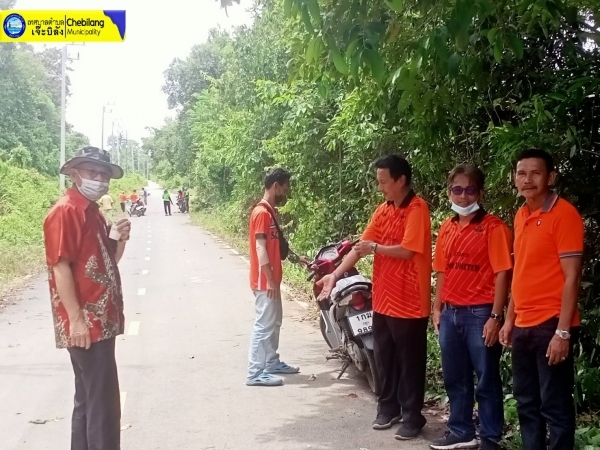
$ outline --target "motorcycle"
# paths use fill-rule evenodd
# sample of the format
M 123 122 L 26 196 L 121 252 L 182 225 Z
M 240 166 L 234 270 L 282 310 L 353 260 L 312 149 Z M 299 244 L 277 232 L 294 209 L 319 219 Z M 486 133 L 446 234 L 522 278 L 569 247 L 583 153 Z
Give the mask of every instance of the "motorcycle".
M 177 204 L 181 213 L 186 213 L 188 210 L 187 204 L 187 200 L 184 198 L 178 198 L 177 200 Z
M 146 211 L 146 207 L 145 206 L 141 200 L 138 200 L 134 203 L 130 203 L 128 211 L 130 216 L 135 216 L 139 217 L 144 216 Z
M 316 283 L 325 276 L 332 273 L 350 251 L 356 242 L 345 240 L 335 244 L 329 245 L 320 249 L 312 263 L 308 267 L 310 274 L 307 281 L 313 281 L 313 292 L 318 304 L 320 313 L 320 327 L 323 337 L 330 348 L 331 355 L 327 356 L 327 360 L 336 359 L 341 360 L 343 364 L 338 379 L 344 374 L 350 364 L 354 364 L 360 372 L 365 373 L 369 386 L 374 394 L 379 395 L 381 389 L 380 378 L 375 361 L 373 348 L 374 340 L 372 332 L 372 284 L 370 280 L 362 276 L 355 267 L 343 274 L 328 298 L 319 301 L 318 297 L 322 290 Z

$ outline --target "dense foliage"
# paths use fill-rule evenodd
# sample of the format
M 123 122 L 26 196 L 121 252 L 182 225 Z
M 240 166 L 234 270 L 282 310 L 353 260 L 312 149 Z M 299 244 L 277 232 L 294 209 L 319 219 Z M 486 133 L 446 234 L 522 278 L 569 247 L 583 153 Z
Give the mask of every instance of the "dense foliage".
M 260 192 L 260 181 L 265 168 L 279 163 L 294 171 L 293 197 L 283 210 L 285 227 L 299 251 L 310 252 L 328 241 L 359 233 L 380 198 L 376 192 L 371 164 L 378 155 L 394 152 L 403 153 L 414 166 L 416 190 L 429 202 L 435 229 L 449 213 L 444 190 L 445 175 L 456 162 L 475 163 L 487 172 L 486 208 L 510 222 L 520 202 L 509 178 L 515 153 L 534 144 L 555 154 L 560 173 L 558 190 L 575 204 L 586 220 L 586 254 L 580 306 L 584 316 L 582 344 L 577 349 L 576 402 L 581 413 L 600 409 L 600 375 L 598 356 L 600 348 L 600 215 L 600 142 L 597 121 L 600 60 L 598 17 L 600 1 L 550 0 L 255 0 L 253 27 L 236 29 L 230 36 L 215 31 L 206 43 L 196 46 L 186 60 L 174 62 L 166 73 L 165 91 L 180 114 L 143 143 L 152 153 L 157 177 L 190 184 L 197 189 L 200 207 L 212 209 L 234 234 L 245 234 L 248 210 Z M 580 444 L 600 445 L 598 429 L 581 427 Z M 439 373 L 436 343 L 431 339 L 430 372 Z M 515 423 L 514 401 L 507 395 L 507 420 Z M 510 393 L 510 361 L 506 360 L 503 376 Z M 439 380 L 433 375 L 431 388 L 439 387 Z

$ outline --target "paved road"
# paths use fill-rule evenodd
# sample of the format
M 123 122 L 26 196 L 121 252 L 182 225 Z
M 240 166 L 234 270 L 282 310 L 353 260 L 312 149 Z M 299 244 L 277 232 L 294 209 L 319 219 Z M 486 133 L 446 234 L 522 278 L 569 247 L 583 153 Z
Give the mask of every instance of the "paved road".
M 285 301 L 281 351 L 284 361 L 301 366 L 301 374 L 286 377 L 285 386 L 276 388 L 248 387 L 244 385 L 248 343 L 253 321 L 253 297 L 247 285 L 247 262 L 210 234 L 190 224 L 187 216 L 176 213 L 170 217 L 163 216 L 159 190 L 152 189 L 147 217 L 133 218 L 133 235 L 120 266 L 123 279 L 126 310 L 126 332 L 116 340 L 123 410 L 122 449 L 127 450 L 175 449 L 214 450 L 349 450 L 426 449 L 425 440 L 403 443 L 393 439 L 393 430 L 374 431 L 369 427 L 375 412 L 375 401 L 363 379 L 352 370 L 341 380 L 334 380 L 339 364 L 335 361 L 325 362 L 326 348 L 314 324 L 302 320 L 306 311 L 295 301 Z M 44 277 L 38 277 L 23 291 L 20 300 L 0 314 L 0 449 L 64 450 L 69 447 L 73 387 L 73 375 L 67 351 L 55 349 L 47 288 Z M 426 427 L 425 438 L 431 438 L 439 433 L 439 424 Z M 30 422 L 50 420 L 43 425 Z M 313 373 L 317 380 L 308 381 Z

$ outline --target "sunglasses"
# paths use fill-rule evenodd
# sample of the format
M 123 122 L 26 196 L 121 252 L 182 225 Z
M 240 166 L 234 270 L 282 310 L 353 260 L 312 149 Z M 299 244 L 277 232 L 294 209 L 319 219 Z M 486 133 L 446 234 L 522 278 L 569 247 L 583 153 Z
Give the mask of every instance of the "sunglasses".
M 110 180 L 111 178 L 111 173 L 108 173 L 104 171 L 100 171 L 89 169 L 81 168 L 79 168 L 76 170 L 85 172 L 89 175 L 90 179 L 94 180 L 98 178 L 98 177 L 105 182 Z
M 450 187 L 450 192 L 454 195 L 462 195 L 464 191 L 468 196 L 476 195 L 480 192 L 479 191 L 476 187 L 472 186 L 467 186 L 469 187 L 464 188 L 460 186 L 455 186 L 451 188 Z

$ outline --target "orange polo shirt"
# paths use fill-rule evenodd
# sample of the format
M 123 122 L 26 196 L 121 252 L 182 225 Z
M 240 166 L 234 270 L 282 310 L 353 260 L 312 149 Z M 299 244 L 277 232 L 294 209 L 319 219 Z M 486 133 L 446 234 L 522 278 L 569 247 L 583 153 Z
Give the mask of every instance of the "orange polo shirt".
M 442 301 L 455 305 L 466 306 L 489 304 L 494 303 L 496 273 L 512 269 L 512 236 L 507 226 L 498 218 L 480 209 L 467 226 L 460 226 L 458 215 L 445 221 L 440 228 L 436 245 L 433 267 L 435 271 L 444 273 L 444 280 L 441 295 Z
M 426 202 L 411 191 L 400 206 L 396 207 L 393 202 L 386 202 L 377 208 L 362 236 L 363 240 L 372 241 L 385 246 L 400 246 L 415 253 L 412 259 L 408 260 L 375 254 L 373 272 L 373 310 L 378 313 L 399 318 L 423 318 L 429 316 L 431 305 L 431 228 L 428 206 Z
M 139 198 L 137 194 L 136 193 L 132 193 L 130 196 L 130 199 L 132 203 L 133 203 L 137 202 L 138 198 Z
M 254 208 L 250 216 L 249 231 L 250 267 L 250 289 L 263 291 L 267 290 L 267 280 L 265 275 L 261 268 L 256 250 L 256 234 L 263 234 L 267 236 L 266 247 L 273 276 L 275 282 L 280 284 L 282 280 L 282 263 L 280 253 L 279 234 L 274 220 L 275 210 L 267 201 L 261 200 Z
M 584 241 L 584 222 L 575 207 L 565 200 L 558 197 L 557 193 L 552 193 L 541 208 L 531 213 L 527 204 L 518 210 L 514 221 L 515 241 L 514 252 L 515 262 L 512 286 L 512 294 L 516 315 L 516 325 L 520 327 L 529 327 L 538 325 L 554 317 L 559 317 L 560 313 L 565 279 L 560 262 L 562 258 L 583 257 Z M 580 324 L 579 311 L 576 311 L 572 321 L 572 327 Z

